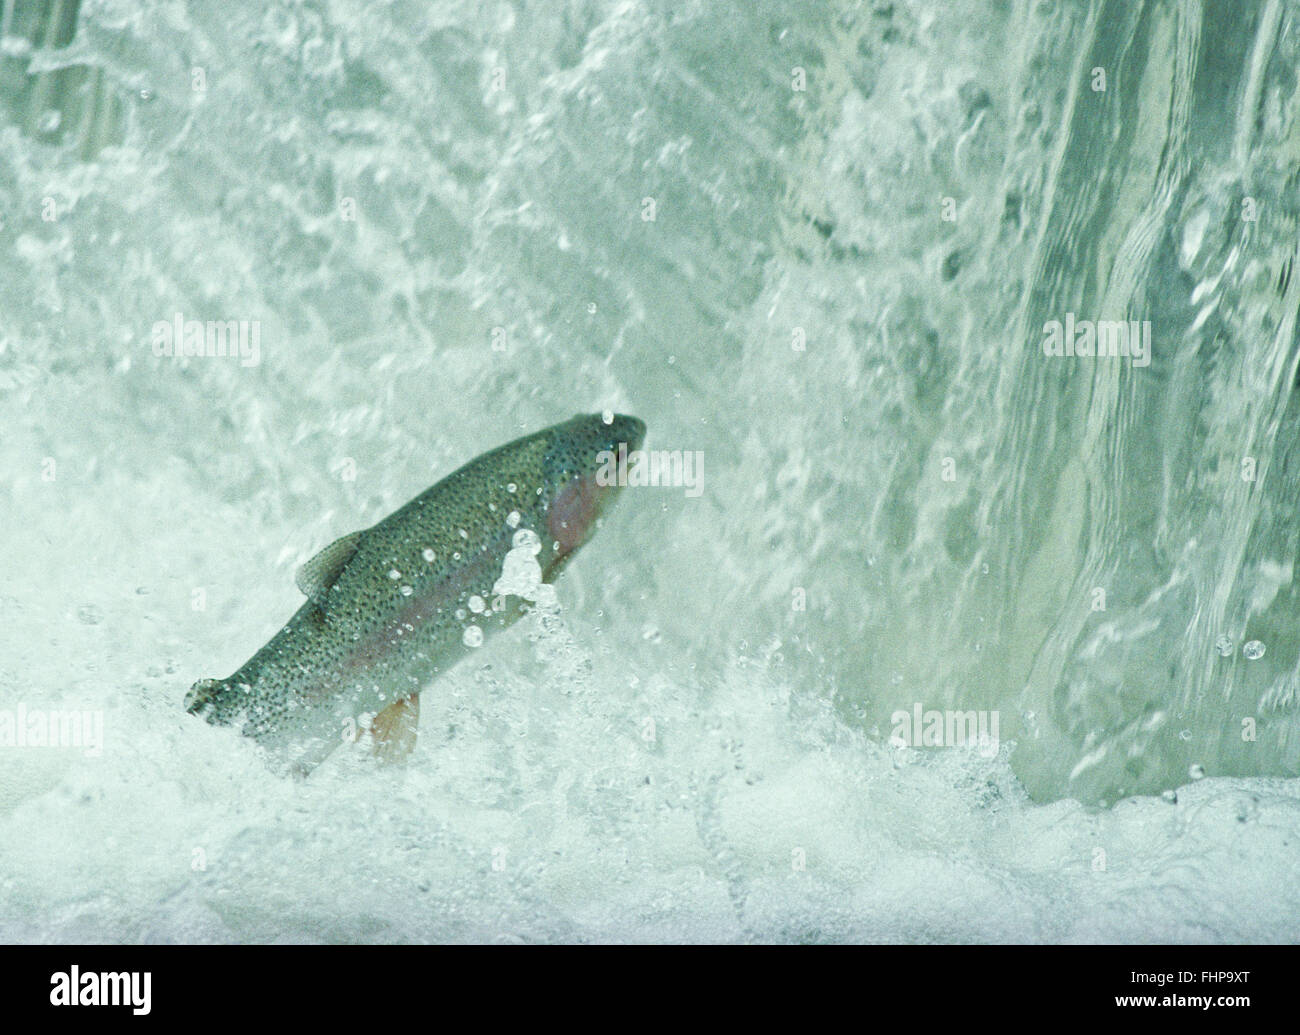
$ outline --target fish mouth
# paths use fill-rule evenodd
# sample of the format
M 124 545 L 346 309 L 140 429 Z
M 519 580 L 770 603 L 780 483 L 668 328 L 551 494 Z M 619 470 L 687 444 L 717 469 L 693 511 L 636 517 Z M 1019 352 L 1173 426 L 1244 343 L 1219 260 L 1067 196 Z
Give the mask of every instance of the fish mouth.
M 628 415 L 615 415 L 612 422 L 608 426 L 610 436 L 614 441 L 616 450 L 619 443 L 625 443 L 629 452 L 640 449 L 645 437 L 647 429 L 646 424 L 638 418 Z
M 557 565 L 570 555 L 590 537 L 602 513 L 620 487 L 606 476 L 617 459 L 639 449 L 646 435 L 646 423 L 633 415 L 608 414 L 580 416 L 561 426 L 547 463 L 555 465 L 548 478 L 553 488 L 547 509 L 547 529 L 554 544 L 553 565 Z
M 223 680 L 204 678 L 194 683 L 186 695 L 183 704 L 185 711 L 189 714 L 196 715 L 212 725 L 225 725 L 228 720 L 222 713 L 220 706 L 220 697 L 226 688 Z

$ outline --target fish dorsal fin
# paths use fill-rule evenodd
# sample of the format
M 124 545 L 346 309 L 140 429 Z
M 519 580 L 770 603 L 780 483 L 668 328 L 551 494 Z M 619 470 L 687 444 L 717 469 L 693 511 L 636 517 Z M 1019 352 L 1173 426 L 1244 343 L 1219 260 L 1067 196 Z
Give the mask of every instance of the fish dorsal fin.
M 362 532 L 357 531 L 332 542 L 299 567 L 294 578 L 299 590 L 319 605 L 323 603 L 325 594 L 336 581 L 356 551 Z

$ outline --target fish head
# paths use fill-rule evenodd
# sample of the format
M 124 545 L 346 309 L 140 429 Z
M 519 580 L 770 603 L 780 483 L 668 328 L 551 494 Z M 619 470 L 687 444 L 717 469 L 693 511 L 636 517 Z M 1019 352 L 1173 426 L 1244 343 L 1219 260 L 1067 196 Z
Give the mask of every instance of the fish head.
M 193 684 L 184 701 L 184 707 L 187 713 L 197 715 L 214 725 L 228 725 L 234 720 L 237 709 L 237 700 L 234 694 L 228 693 L 229 688 L 226 680 L 207 678 L 199 680 Z
M 631 415 L 580 415 L 554 428 L 543 462 L 543 496 L 545 503 L 546 523 L 553 545 L 545 570 L 545 578 L 549 582 L 562 563 L 590 537 L 603 511 L 621 488 L 617 472 L 626 468 L 627 455 L 641 448 L 646 432 L 645 423 Z

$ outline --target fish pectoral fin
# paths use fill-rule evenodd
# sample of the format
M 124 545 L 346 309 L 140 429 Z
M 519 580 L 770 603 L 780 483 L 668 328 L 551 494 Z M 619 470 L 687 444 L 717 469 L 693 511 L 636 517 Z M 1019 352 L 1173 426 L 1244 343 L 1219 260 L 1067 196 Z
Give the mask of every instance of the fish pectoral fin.
M 419 694 L 412 694 L 407 697 L 397 700 L 375 716 L 370 725 L 372 755 L 382 762 L 390 764 L 403 762 L 413 751 L 416 745 L 419 719 Z
M 357 531 L 332 542 L 299 567 L 295 576 L 296 585 L 307 597 L 319 604 L 323 603 L 324 595 L 337 580 L 356 551 L 363 532 Z

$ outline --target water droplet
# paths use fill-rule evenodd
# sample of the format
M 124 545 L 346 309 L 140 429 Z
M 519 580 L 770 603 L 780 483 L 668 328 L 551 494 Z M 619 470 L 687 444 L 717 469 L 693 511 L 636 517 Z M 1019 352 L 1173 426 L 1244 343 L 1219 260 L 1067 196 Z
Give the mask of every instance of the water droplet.
M 425 561 L 432 564 L 436 559 L 436 552 L 430 548 L 425 548 L 422 552 L 422 556 Z
M 1258 640 L 1252 640 L 1243 645 L 1243 655 L 1249 660 L 1256 660 L 1264 656 L 1266 648 L 1264 644 Z
M 472 648 L 477 648 L 483 643 L 483 633 L 482 629 L 475 625 L 470 625 L 464 630 L 462 639 L 465 645 Z
M 506 520 L 509 527 L 513 528 L 517 528 L 521 520 L 521 516 L 518 511 L 511 511 Z
M 413 588 L 409 585 L 402 585 L 399 590 L 403 596 L 410 596 L 413 592 Z
M 476 614 L 481 614 L 485 612 L 486 608 L 484 599 L 480 596 L 476 595 L 472 595 L 468 601 L 469 610 Z
M 1177 804 L 1178 799 L 1175 791 L 1171 789 L 1167 789 L 1161 793 L 1161 799 L 1168 804 Z
M 517 491 L 517 487 L 515 483 L 512 482 L 507 484 L 506 488 L 508 493 L 513 494 Z
M 1192 764 L 1189 769 L 1189 775 L 1192 780 L 1201 780 L 1206 776 L 1204 768 L 1201 764 Z
M 1228 657 L 1232 655 L 1234 649 L 1232 640 L 1226 635 L 1222 635 L 1215 641 L 1215 648 L 1218 654 L 1223 657 Z
M 390 579 L 395 581 L 401 578 L 401 572 L 394 568 L 389 570 L 388 575 Z
M 537 534 L 530 529 L 523 528 L 516 531 L 512 538 L 512 548 L 527 548 L 535 555 L 541 552 L 541 542 Z

